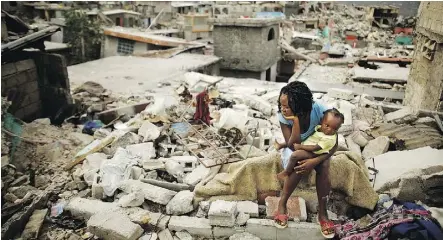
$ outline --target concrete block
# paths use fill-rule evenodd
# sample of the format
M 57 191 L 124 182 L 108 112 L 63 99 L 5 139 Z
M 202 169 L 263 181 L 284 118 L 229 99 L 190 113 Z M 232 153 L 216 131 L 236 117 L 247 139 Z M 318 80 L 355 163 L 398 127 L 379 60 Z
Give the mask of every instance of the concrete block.
M 349 150 L 347 145 L 345 137 L 341 134 L 338 134 L 338 149 L 336 150 L 341 151 L 347 151 Z
M 333 98 L 346 100 L 350 100 L 354 98 L 354 94 L 353 91 L 345 89 L 333 88 L 329 88 L 328 91 L 328 97 Z
M 254 235 L 247 232 L 242 232 L 244 233 L 237 233 L 229 237 L 229 240 L 260 240 L 260 238 Z
M 306 203 L 304 199 L 299 197 L 290 197 L 287 203 L 287 205 L 288 215 L 290 219 L 296 219 L 302 221 L 306 221 L 307 218 Z M 268 197 L 265 199 L 266 205 L 266 213 L 268 218 L 273 218 L 277 210 L 280 197 Z
M 312 223 L 299 223 L 289 222 L 288 228 L 284 229 L 279 229 L 274 226 L 274 221 L 269 219 L 250 219 L 247 223 L 245 231 L 255 235 L 261 239 L 266 240 L 284 240 L 288 239 L 292 240 L 319 239 L 324 239 L 321 234 L 319 229 L 319 225 Z
M 165 229 L 161 231 L 158 234 L 158 236 L 159 240 L 174 240 L 174 239 L 170 231 L 168 230 L 170 229 Z
M 213 232 L 214 238 L 220 238 L 229 237 L 235 234 L 242 233 L 246 231 L 246 228 L 237 226 L 235 227 L 222 227 L 216 226 L 213 228 Z
M 135 207 L 131 208 L 126 208 L 119 210 L 126 214 L 132 222 L 139 224 L 142 224 L 149 220 L 149 223 L 156 225 L 162 230 L 166 228 L 169 221 L 171 217 L 161 213 L 150 212 L 150 211 L 138 207 Z
M 368 142 L 362 153 L 363 158 L 365 161 L 370 159 L 387 152 L 390 142 L 389 138 L 385 136 L 380 136 L 375 139 Z
M 139 238 L 139 240 L 157 240 L 158 238 L 158 237 L 157 233 L 151 232 L 153 233 L 148 233 Z
M 157 159 L 147 159 L 149 160 L 144 160 L 142 164 L 143 168 L 144 169 L 148 171 L 160 169 L 165 169 L 165 164 Z
M 82 198 L 74 198 L 66 205 L 65 209 L 66 211 L 70 211 L 73 216 L 76 217 L 85 219 L 89 219 L 91 216 L 101 212 L 114 212 L 119 210 L 119 208 L 116 203 L 103 202 L 99 200 L 93 200 Z
M 353 141 L 351 136 L 347 136 L 349 137 L 346 137 L 346 141 L 349 151 L 356 153 L 358 156 L 362 157 L 362 152 L 360 146 Z
M 36 67 L 34 60 L 30 59 L 25 60 L 21 61 L 15 63 L 15 66 L 18 72 L 20 72 L 28 70 Z
M 135 180 L 126 180 L 120 185 L 119 189 L 127 193 L 131 193 L 134 188 L 134 191 L 141 191 L 144 195 L 145 199 L 164 205 L 165 205 L 174 197 L 177 192 L 173 191 L 163 188 L 155 186 L 150 184 Z
M 139 225 L 131 222 L 129 218 L 125 214 L 117 212 L 101 212 L 92 216 L 87 222 L 88 230 L 95 235 L 105 240 L 136 240 L 141 237 L 144 231 Z
M 194 193 L 188 190 L 184 191 L 182 191 L 176 194 L 169 202 L 166 206 L 166 213 L 172 215 L 182 215 L 190 212 L 194 210 L 193 204 L 194 194 Z
M 217 200 L 212 203 L 209 210 L 208 214 L 208 218 L 212 226 L 220 226 L 233 227 L 235 224 L 237 207 L 236 206 L 236 202 L 233 202 L 221 200 Z
M 353 142 L 357 144 L 361 147 L 365 147 L 368 143 L 369 142 L 367 138 L 368 136 L 364 133 L 360 131 L 356 131 L 351 135 L 352 137 Z
M 250 215 L 242 212 L 241 212 L 237 214 L 235 225 L 237 226 L 241 226 L 245 225 L 250 218 Z
M 130 145 L 126 146 L 126 148 L 130 153 L 131 155 L 139 157 L 142 161 L 148 160 L 156 157 L 156 151 L 153 142 L 146 142 L 148 143 L 143 143 Z
M 38 239 L 40 230 L 43 223 L 45 219 L 45 217 L 48 211 L 48 209 L 43 209 L 41 210 L 36 210 L 34 211 L 25 227 L 21 236 L 22 239 Z
M 170 158 L 170 159 L 177 162 L 183 167 L 185 172 L 191 172 L 196 168 L 198 163 L 198 159 L 194 156 L 174 156 Z
M 241 213 L 245 213 L 250 215 L 252 217 L 259 217 L 259 213 L 258 204 L 251 201 L 240 201 L 238 202 L 237 203 L 237 212 Z
M 38 90 L 38 82 L 36 81 L 32 81 L 28 82 L 22 85 L 25 93 L 32 93 Z
M 180 231 L 175 233 L 176 237 L 180 240 L 193 240 L 193 238 L 188 232 L 184 231 Z
M 384 116 L 386 121 L 389 122 L 393 122 L 399 124 L 403 123 L 407 123 L 412 122 L 417 120 L 418 113 L 411 108 L 409 107 L 405 107 L 401 109 L 394 112 L 389 113 Z
M 186 175 L 183 181 L 184 183 L 189 185 L 191 186 L 195 186 L 210 172 L 210 168 L 206 168 L 205 166 L 201 165 L 197 166 L 192 172 Z
M 10 63 L 8 64 L 2 65 L 1 68 L 1 75 L 2 77 L 13 74 L 17 72 L 17 69 L 14 63 Z
M 175 231 L 184 231 L 184 230 L 190 233 L 191 235 L 207 237 L 208 238 L 212 238 L 212 228 L 210 224 L 208 219 L 192 217 L 182 216 L 172 216 L 169 222 L 168 227 L 170 230 Z

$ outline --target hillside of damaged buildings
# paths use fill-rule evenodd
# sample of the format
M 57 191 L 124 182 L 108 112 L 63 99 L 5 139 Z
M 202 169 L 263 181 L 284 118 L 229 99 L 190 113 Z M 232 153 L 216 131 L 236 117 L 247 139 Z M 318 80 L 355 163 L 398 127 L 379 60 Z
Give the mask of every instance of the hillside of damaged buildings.
M 279 156 L 272 144 L 283 139 L 277 115 L 277 103 L 281 87 L 292 81 L 304 81 L 313 92 L 314 100 L 337 109 L 345 115 L 345 121 L 339 132 L 338 151 L 331 162 L 332 192 L 328 206 L 328 215 L 337 225 L 357 223 L 361 226 L 385 226 L 375 222 L 374 215 L 398 200 L 421 205 L 441 233 L 443 198 L 443 124 L 443 55 L 442 2 L 369 4 L 330 2 L 160 2 L 2 2 L 2 176 L 2 239 L 13 239 L 322 239 L 317 222 L 318 205 L 313 174 L 305 178 L 289 202 L 290 225 L 286 230 L 276 230 L 272 220 L 278 198 L 276 193 L 282 188 L 272 173 L 279 171 Z M 79 46 L 67 41 L 66 12 L 73 11 L 100 25 L 100 43 L 82 47 L 95 54 L 89 55 Z M 330 28 L 330 38 L 320 37 L 318 26 L 324 22 Z M 251 162 L 264 164 L 259 172 L 251 172 Z M 338 238 L 352 237 L 352 232 L 338 231 Z M 201 93 L 206 90 L 211 101 L 207 105 Z M 323 49 L 327 39 L 331 43 L 328 49 Z M 439 239 L 437 235 L 430 234 L 428 239 Z M 394 226 L 388 226 L 392 233 L 396 233 Z

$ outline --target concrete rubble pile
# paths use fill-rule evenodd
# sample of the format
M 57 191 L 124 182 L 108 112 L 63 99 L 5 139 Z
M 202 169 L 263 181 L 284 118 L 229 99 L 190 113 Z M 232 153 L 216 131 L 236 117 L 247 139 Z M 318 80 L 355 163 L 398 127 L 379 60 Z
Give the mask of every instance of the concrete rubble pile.
M 2 179 L 2 183 L 10 183 L 5 199 L 11 204 L 27 200 L 30 194 L 42 192 L 49 185 L 56 190 L 59 200 L 50 200 L 51 216 L 55 219 L 69 211 L 73 220 L 80 221 L 87 227 L 65 233 L 73 238 L 91 235 L 106 239 L 165 239 L 194 237 L 224 239 L 236 234 L 252 234 L 264 239 L 273 239 L 265 233 L 274 229 L 269 208 L 275 207 L 276 202 L 265 206 L 252 201 L 238 202 L 221 201 L 211 202 L 201 202 L 195 207 L 193 188 L 210 174 L 210 168 L 206 168 L 192 152 L 206 147 L 211 143 L 195 136 L 184 145 L 177 134 L 182 134 L 175 124 L 184 121 L 177 116 L 191 119 L 195 108 L 189 108 L 189 102 L 180 102 L 180 97 L 176 95 L 156 100 L 142 111 L 125 117 L 104 128 L 96 129 L 92 136 L 80 133 L 83 125 L 64 124 L 61 129 L 49 125 L 47 120 L 37 120 L 26 127 L 28 132 L 51 142 L 42 149 L 37 148 L 37 153 L 44 156 L 47 165 L 56 175 L 51 175 L 39 165 L 35 175 L 35 183 L 31 183 L 28 174 L 21 173 L 3 175 L 16 177 L 10 180 Z M 214 103 L 233 102 L 230 108 L 222 108 L 218 105 L 209 105 L 215 128 L 228 130 L 236 127 L 242 138 L 228 138 L 240 149 L 246 149 L 244 156 L 258 156 L 274 151 L 271 143 L 282 137 L 276 115 L 276 104 L 280 90 L 257 90 L 220 84 L 218 88 L 220 94 Z M 315 93 L 314 100 L 339 110 L 345 115 L 345 122 L 340 130 L 339 151 L 351 151 L 362 157 L 368 164 L 387 152 L 395 154 L 395 140 L 386 135 L 376 135 L 372 133 L 385 124 L 414 127 L 422 119 L 412 113 L 385 113 L 377 106 L 379 102 L 369 95 L 359 95 L 340 89 L 331 89 L 327 94 Z M 311 221 L 316 217 L 311 206 L 317 202 L 298 198 L 292 211 L 296 220 L 309 222 L 290 224 L 290 232 L 302 228 L 306 230 L 306 236 L 315 236 L 319 233 Z M 423 201 L 432 204 L 429 198 L 441 190 L 426 187 Z M 434 175 L 425 176 L 435 183 L 439 178 Z M 181 89 L 186 85 L 186 81 L 176 88 Z M 46 234 L 63 234 L 52 231 Z M 68 174 L 66 165 L 72 167 Z

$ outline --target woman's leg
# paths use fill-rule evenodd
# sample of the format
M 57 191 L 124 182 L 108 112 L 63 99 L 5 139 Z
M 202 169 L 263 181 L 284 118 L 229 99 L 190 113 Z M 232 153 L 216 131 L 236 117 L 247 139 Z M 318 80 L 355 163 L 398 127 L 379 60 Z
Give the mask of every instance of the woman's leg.
M 327 196 L 329 195 L 331 188 L 329 174 L 330 158 L 325 160 L 321 163 L 315 167 L 316 173 L 316 186 L 319 205 L 319 211 L 318 216 L 320 221 L 324 221 L 328 220 L 327 209 Z
M 290 197 L 297 186 L 303 175 L 295 173 L 293 169 L 298 161 L 306 159 L 309 159 L 316 156 L 316 155 L 311 152 L 309 152 L 302 150 L 296 150 L 291 156 L 291 158 L 286 169 L 290 168 L 292 165 L 292 169 L 291 173 L 288 178 L 286 178 L 280 198 L 278 209 L 279 213 L 281 214 L 285 214 L 287 210 L 286 207 L 287 202 L 289 198 Z

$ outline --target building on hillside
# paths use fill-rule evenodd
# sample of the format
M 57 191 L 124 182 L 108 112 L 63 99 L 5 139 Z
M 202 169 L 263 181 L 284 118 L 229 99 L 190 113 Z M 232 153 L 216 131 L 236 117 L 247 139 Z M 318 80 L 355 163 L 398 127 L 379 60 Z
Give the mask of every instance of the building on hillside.
M 126 27 L 138 27 L 142 25 L 141 16 L 142 14 L 140 13 L 128 10 L 120 9 L 112 9 L 114 10 L 109 10 L 101 11 L 101 13 L 111 20 L 115 26 Z M 95 11 L 91 11 L 87 12 L 88 17 L 89 15 L 92 19 L 94 18 L 99 19 L 99 13 L 96 9 Z
M 162 50 L 180 46 L 199 45 L 195 43 L 189 42 L 181 38 L 176 38 L 182 31 L 175 29 L 170 29 L 147 31 L 142 31 L 132 28 L 111 27 L 104 29 L 105 41 L 104 39 L 102 50 L 102 57 L 106 57 L 120 55 L 124 55 L 143 54 L 150 50 Z
M 416 41 L 414 57 L 409 76 L 405 95 L 404 104 L 410 106 L 415 109 L 425 109 L 443 111 L 443 13 L 443 2 L 433 2 L 428 1 L 421 2 L 418 13 L 418 20 L 415 29 L 416 36 L 415 39 Z
M 184 27 L 183 25 L 184 36 L 185 40 L 190 41 L 192 41 L 200 39 L 206 39 L 211 37 L 212 35 L 212 25 L 208 23 L 208 20 L 210 16 L 206 14 L 190 14 L 184 16 Z
M 37 17 L 46 21 L 50 22 L 52 18 L 64 18 L 64 12 L 71 9 L 71 6 L 65 4 L 59 3 L 54 3 L 34 2 L 28 2 L 23 4 L 24 8 L 25 6 L 31 14 L 32 18 L 33 18 Z
M 222 18 L 217 18 L 210 21 L 214 26 L 213 30 L 214 48 L 215 55 L 222 58 L 220 65 L 220 75 L 229 77 L 233 76 L 241 78 L 252 78 L 275 82 L 277 73 L 277 63 L 280 59 L 281 53 L 278 43 L 279 35 L 279 24 L 282 20 L 273 18 L 267 19 L 241 18 L 234 19 Z
M 212 4 L 208 3 L 193 1 L 188 1 L 184 2 L 178 1 L 139 1 L 135 3 L 137 11 L 143 14 L 143 16 L 146 20 L 148 26 L 152 23 L 156 17 L 158 17 L 157 22 L 168 22 L 174 19 L 181 15 L 185 15 L 195 13 L 205 14 L 212 15 Z

